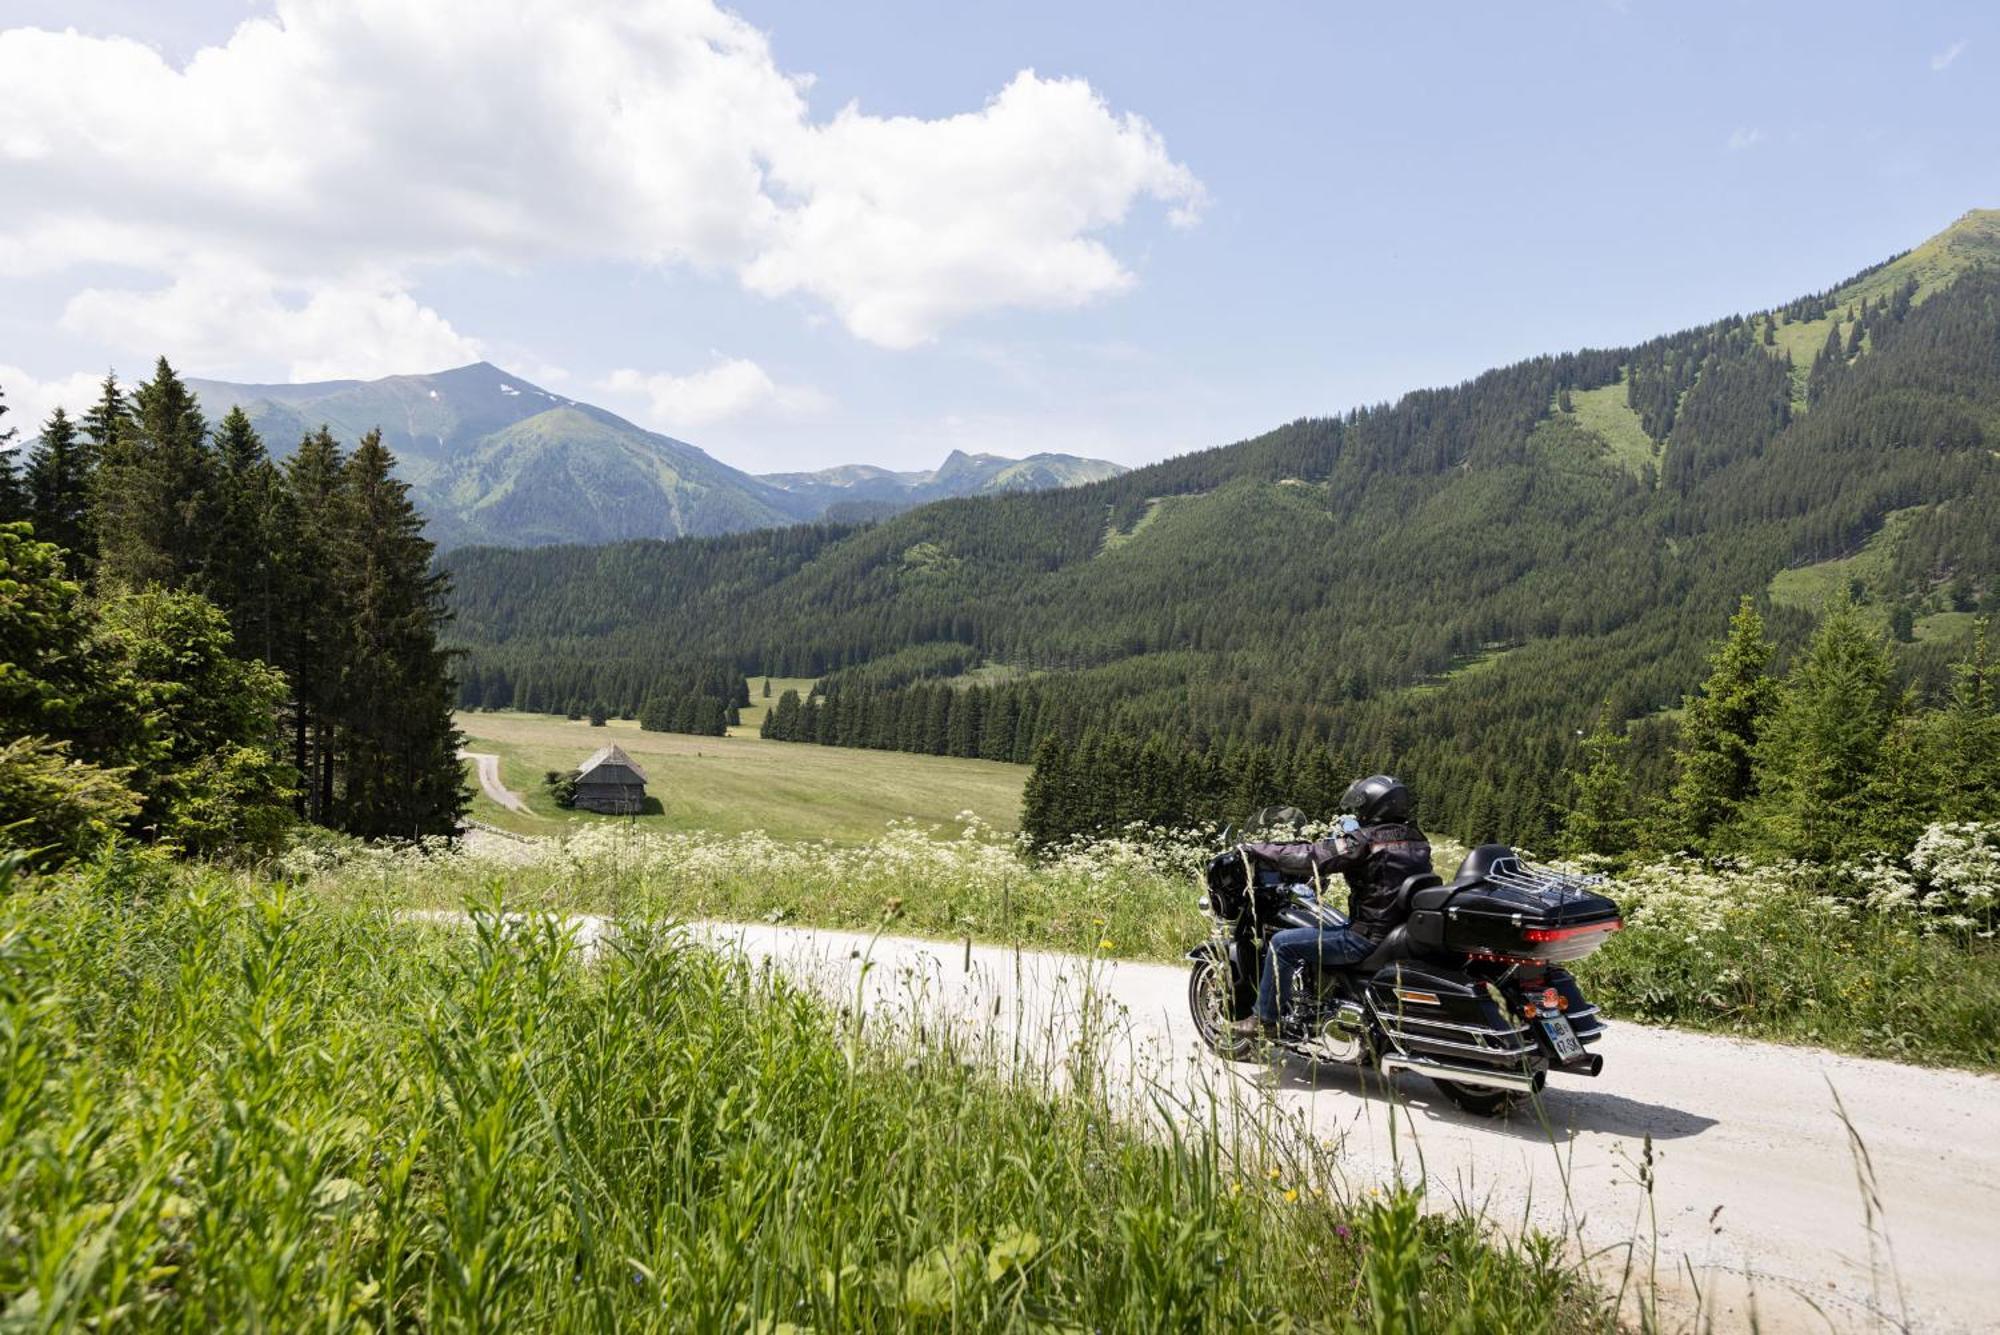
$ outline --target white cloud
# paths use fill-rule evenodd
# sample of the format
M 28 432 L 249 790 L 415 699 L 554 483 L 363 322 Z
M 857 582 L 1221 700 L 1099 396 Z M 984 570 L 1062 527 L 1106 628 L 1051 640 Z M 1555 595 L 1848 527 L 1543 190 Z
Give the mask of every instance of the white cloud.
M 287 376 L 304 381 L 439 370 L 480 359 L 479 343 L 459 335 L 443 318 L 388 281 L 308 284 L 292 300 L 283 285 L 262 275 L 218 268 L 201 262 L 165 286 L 153 290 L 87 289 L 70 298 L 60 323 L 68 331 L 135 348 L 171 349 L 173 358 L 210 375 L 252 374 L 261 360 L 282 349 Z
M 773 163 L 773 178 L 801 201 L 781 214 L 772 241 L 743 274 L 752 289 L 774 294 L 802 291 L 824 298 L 856 334 L 880 344 L 908 348 L 974 311 L 1008 307 L 1071 307 L 1129 286 L 1132 276 L 1092 233 L 1122 220 L 1136 199 L 1149 196 L 1171 202 L 1175 223 L 1191 223 L 1203 197 L 1197 180 L 1169 157 L 1157 132 L 1134 116 L 1119 117 L 1081 80 L 1047 80 L 1025 70 L 980 111 L 938 120 L 869 117 L 850 105 L 825 126 L 814 128 Z
M 652 420 L 667 432 L 693 429 L 752 415 L 794 418 L 811 416 L 826 410 L 832 402 L 819 389 L 779 384 L 755 361 L 730 357 L 690 374 L 645 373 L 632 369 L 619 369 L 601 382 L 600 388 L 644 398 Z
M 1734 152 L 1746 151 L 1763 143 L 1767 137 L 1765 131 L 1760 128 L 1739 127 L 1730 134 L 1726 145 L 1729 151 Z
M 1967 42 L 1961 39 L 1942 52 L 1931 57 L 1930 66 L 1934 72 L 1942 72 L 1951 66 L 1965 50 Z
M 117 312 L 137 313 L 121 346 L 142 353 L 194 343 L 225 360 L 275 353 L 296 366 L 324 367 L 352 355 L 326 343 L 329 333 L 378 331 L 429 349 L 460 337 L 406 295 L 424 267 L 471 261 L 516 269 L 558 257 L 730 272 L 759 294 L 802 294 L 826 303 L 857 336 L 895 347 L 918 343 L 965 316 L 1001 307 L 1067 308 L 1118 291 L 1133 279 L 1100 236 L 1149 198 L 1186 223 L 1201 203 L 1201 187 L 1142 119 L 1113 112 L 1084 82 L 1020 74 L 979 111 L 933 120 L 872 116 L 851 105 L 826 123 L 812 120 L 799 78 L 778 68 L 763 32 L 705 0 L 424 0 L 281 0 L 178 68 L 136 41 L 25 29 L 0 32 L 0 160 L 10 205 L 0 221 L 0 275 L 110 262 L 158 275 L 153 286 L 81 295 L 67 318 L 113 336 Z M 193 270 L 208 289 L 228 273 L 227 296 L 256 317 L 241 334 L 206 314 L 180 277 Z M 311 317 L 304 327 L 260 317 L 301 306 Z
M 18 433 L 14 445 L 18 448 L 37 435 L 41 426 L 57 406 L 64 407 L 72 417 L 79 417 L 98 399 L 103 375 L 81 372 L 47 381 L 39 381 L 18 367 L 0 364 L 0 390 L 4 390 L 8 413 L 0 419 L 0 434 L 10 429 Z

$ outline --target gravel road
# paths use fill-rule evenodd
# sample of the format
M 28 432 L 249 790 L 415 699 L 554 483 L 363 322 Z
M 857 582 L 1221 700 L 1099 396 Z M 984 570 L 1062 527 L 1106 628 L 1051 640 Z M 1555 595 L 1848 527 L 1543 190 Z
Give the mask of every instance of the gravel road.
M 506 788 L 501 780 L 499 755 L 489 753 L 480 753 L 461 750 L 459 754 L 460 758 L 475 761 L 477 777 L 482 788 L 489 798 L 508 810 L 527 813 L 528 809 L 523 799 L 516 793 Z
M 1186 1006 L 1183 969 L 785 927 L 707 924 L 694 929 L 711 941 L 775 963 L 842 997 L 861 996 L 870 1014 L 952 1016 L 1004 1043 L 1033 1035 L 1041 1052 L 1054 1055 L 1076 1030 L 1085 980 L 1120 1016 L 1111 1050 L 1115 1080 L 1171 1100 L 1217 1084 L 1296 1116 L 1311 1135 L 1336 1141 L 1357 1184 L 1422 1175 L 1433 1197 L 1475 1201 L 1503 1226 L 1522 1221 L 1576 1238 L 1614 1288 L 1629 1256 L 1657 1270 L 1666 1328 L 1861 1329 L 1992 1330 L 2000 1316 L 2000 1078 L 1615 1023 L 1602 1045 L 1606 1070 L 1597 1080 L 1557 1076 L 1541 1100 L 1542 1115 L 1498 1123 L 1459 1112 L 1420 1077 L 1400 1076 L 1392 1094 L 1356 1069 L 1222 1063 L 1199 1049 Z M 1850 1126 L 1871 1165 L 1879 1206 L 1871 1223 Z M 1650 1201 L 1640 1179 L 1649 1137 L 1654 1186 Z

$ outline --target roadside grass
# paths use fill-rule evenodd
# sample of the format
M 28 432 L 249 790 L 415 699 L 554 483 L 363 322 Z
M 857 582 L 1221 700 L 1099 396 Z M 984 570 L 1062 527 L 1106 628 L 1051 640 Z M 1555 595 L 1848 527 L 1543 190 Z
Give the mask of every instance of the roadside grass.
M 944 832 L 906 823 L 863 845 L 792 844 L 760 835 L 648 835 L 605 826 L 508 851 L 511 862 L 373 850 L 332 874 L 331 886 L 364 885 L 408 905 L 450 909 L 497 877 L 513 903 L 528 909 L 634 918 L 786 923 L 1013 945 L 1085 955 L 1177 962 L 1211 930 L 1197 907 L 1207 840 L 1156 832 L 1087 845 L 1034 862 L 976 823 Z M 1629 869 L 1609 890 L 1625 911 L 1627 927 L 1576 969 L 1585 991 L 1617 1018 L 1826 1047 L 1867 1056 L 2000 1071 L 2000 943 L 1972 928 L 1938 929 L 1938 913 L 1914 906 L 1898 891 L 1879 906 L 1826 873 L 1794 868 L 1713 869 L 1689 862 Z M 1461 852 L 1441 839 L 1436 864 L 1448 874 Z
M 1880 869 L 1859 874 L 1879 885 L 1855 884 L 1848 873 L 1801 867 L 1722 869 L 1690 861 L 1637 868 L 1622 876 L 1614 892 L 1624 910 L 1626 927 L 1578 969 L 1587 989 L 1609 1013 L 1646 1022 L 1821 1046 L 1876 1058 L 2000 1071 L 2000 941 L 1994 940 L 1991 904 L 1980 918 L 1916 907 L 1908 901 L 1909 881 L 1882 878 Z
M 409 922 L 362 878 L 338 896 L 163 865 L 131 853 L 63 878 L 0 889 L 0 1262 L 0 1305 L 11 1325 L 41 1329 L 889 1330 L 1611 1330 L 1615 1315 L 1553 1241 L 1455 1210 L 1426 1214 L 1412 1189 L 1349 1200 L 1324 1146 L 1211 1110 L 1177 1130 L 1139 1100 L 1110 1098 L 1094 1040 L 1077 1043 L 1060 1071 L 1014 1066 L 937 1032 L 880 1032 L 775 974 L 690 945 L 669 929 L 633 918 L 593 959 L 555 922 L 504 918 L 490 893 L 461 928 Z
M 626 822 L 664 831 L 713 831 L 730 836 L 758 829 L 786 839 L 826 838 L 851 844 L 881 835 L 892 820 L 909 816 L 928 823 L 953 822 L 967 810 L 1002 834 L 1016 829 L 1028 767 L 997 762 L 762 741 L 759 737 L 707 737 L 643 731 L 631 720 L 615 720 L 601 728 L 555 716 L 501 712 L 462 712 L 455 718 L 470 750 L 496 753 L 502 759 L 502 782 L 525 799 L 533 815 L 517 816 L 486 800 L 471 777 L 474 818 L 517 833 L 542 834 Z M 541 784 L 547 770 L 572 768 L 594 750 L 613 741 L 626 750 L 648 775 L 647 793 L 661 804 L 660 813 L 630 819 L 555 807 Z

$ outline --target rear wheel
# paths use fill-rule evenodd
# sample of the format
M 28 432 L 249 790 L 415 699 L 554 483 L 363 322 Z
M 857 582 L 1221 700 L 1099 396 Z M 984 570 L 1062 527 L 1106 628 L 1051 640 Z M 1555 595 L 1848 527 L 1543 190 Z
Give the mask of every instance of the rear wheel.
M 1227 971 L 1211 956 L 1204 956 L 1193 963 L 1188 990 L 1190 1011 L 1198 1032 L 1205 1045 L 1226 1060 L 1246 1060 L 1253 1054 L 1257 1045 L 1254 1037 L 1236 1033 L 1232 1027 L 1235 1016 L 1233 992 Z
M 1498 1117 L 1507 1115 L 1527 1099 L 1524 1093 L 1433 1078 L 1433 1082 L 1455 1105 L 1468 1112 L 1481 1116 Z

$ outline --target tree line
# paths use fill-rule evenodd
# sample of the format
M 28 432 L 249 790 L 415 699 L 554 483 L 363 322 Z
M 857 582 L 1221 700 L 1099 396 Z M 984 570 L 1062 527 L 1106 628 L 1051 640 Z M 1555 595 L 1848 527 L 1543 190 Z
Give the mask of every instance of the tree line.
M 1627 735 L 1611 720 L 1602 721 L 1582 747 L 1581 764 L 1571 774 L 1557 842 L 1562 851 L 1618 862 L 1653 851 L 1788 857 L 1823 864 L 1855 861 L 1877 851 L 1909 849 L 1932 822 L 2000 822 L 2000 666 L 1993 663 L 1983 620 L 1942 699 L 1923 707 L 1896 668 L 1890 645 L 1845 598 L 1830 606 L 1805 648 L 1781 677 L 1771 670 L 1776 651 L 1755 603 L 1746 597 L 1710 659 L 1704 684 L 1687 698 L 1665 793 L 1646 794 L 1635 785 Z
M 1794 317 L 1833 318 L 1838 335 L 1803 374 L 1763 338 L 1772 316 L 1734 316 L 1634 347 L 1530 359 L 1458 385 L 1311 421 L 1067 491 L 943 502 L 864 527 L 825 525 L 712 539 L 529 551 L 459 550 L 448 557 L 468 665 L 642 672 L 660 649 L 728 658 L 739 672 L 820 677 L 821 690 L 769 724 L 775 737 L 1023 760 L 1052 735 L 1074 749 L 1088 728 L 1207 754 L 1246 744 L 1288 756 L 1307 743 L 1419 782 L 1440 825 L 1548 847 L 1583 740 L 1600 714 L 1621 722 L 1636 783 L 1656 795 L 1671 782 L 1675 717 L 1729 608 L 1789 568 L 1851 555 L 1897 524 L 1857 595 L 1899 631 L 1894 660 L 1924 701 L 1949 689 L 1955 613 L 2000 611 L 2000 480 L 1990 427 L 2000 394 L 2000 276 L 1973 272 L 1924 299 L 1878 279 L 1865 300 L 1829 288 Z M 1652 461 L 1634 466 L 1574 413 L 1577 394 L 1616 385 L 1654 448 Z M 1816 625 L 1810 610 L 1774 603 L 1766 619 L 1780 662 L 1802 652 Z M 948 681 L 980 663 L 1005 666 L 1015 678 L 968 690 Z
M 464 810 L 449 651 L 440 644 L 448 587 L 378 432 L 346 448 L 324 429 L 308 434 L 281 466 L 237 408 L 211 427 L 194 396 L 163 357 L 150 378 L 128 391 L 108 375 L 92 408 L 77 420 L 56 408 L 27 449 L 24 471 L 0 455 L 0 521 L 7 521 L 1 576 L 15 593 L 0 616 L 9 695 L 0 717 L 0 825 L 10 841 L 79 852 L 99 835 L 121 832 L 199 854 L 268 851 L 296 819 L 368 837 L 453 834 Z

